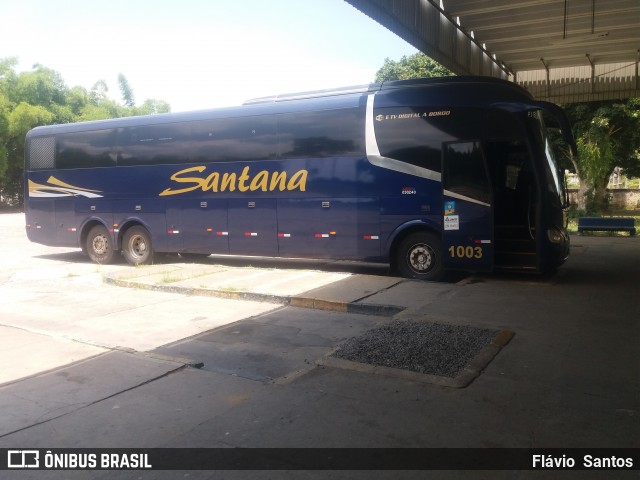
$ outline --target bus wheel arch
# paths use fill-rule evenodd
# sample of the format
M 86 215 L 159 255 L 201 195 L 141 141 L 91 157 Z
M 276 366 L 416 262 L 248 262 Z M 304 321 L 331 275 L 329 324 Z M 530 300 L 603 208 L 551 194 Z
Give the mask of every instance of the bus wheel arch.
M 128 225 L 121 231 L 120 239 L 121 251 L 127 262 L 132 265 L 150 265 L 153 261 L 153 243 L 151 235 L 148 229 L 143 225 L 139 223 L 133 223 Z
M 93 262 L 100 264 L 108 264 L 112 262 L 117 249 L 113 236 L 109 231 L 105 225 L 98 221 L 93 221 L 87 223 L 83 229 L 80 241 L 83 252 L 87 254 Z
M 426 228 L 410 228 L 400 234 L 394 239 L 390 252 L 391 268 L 404 277 L 423 280 L 437 281 L 442 278 L 444 271 L 442 244 L 440 236 L 433 230 Z

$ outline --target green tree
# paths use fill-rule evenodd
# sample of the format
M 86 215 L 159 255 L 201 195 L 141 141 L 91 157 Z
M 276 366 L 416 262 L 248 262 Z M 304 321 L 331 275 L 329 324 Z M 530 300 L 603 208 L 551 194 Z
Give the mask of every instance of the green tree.
M 385 57 L 383 66 L 377 71 L 375 78 L 375 82 L 380 82 L 394 80 L 404 80 L 418 78 L 437 77 L 453 75 L 453 73 L 421 52 L 419 52 L 413 55 L 403 56 L 398 62 Z
M 77 118 L 90 102 L 90 97 L 88 91 L 82 87 L 77 86 L 70 89 L 67 96 L 66 101 L 67 106 L 69 107 L 75 116 Z
M 169 104 L 161 100 L 152 99 L 146 100 L 141 107 L 134 107 L 133 91 L 122 74 L 118 77 L 125 104 L 121 105 L 108 97 L 108 85 L 102 80 L 96 82 L 90 92 L 81 87 L 68 88 L 59 73 L 41 65 L 35 65 L 31 71 L 18 73 L 15 70 L 18 63 L 17 58 L 0 59 L 0 203 L 14 206 L 22 203 L 23 183 L 24 141 L 26 133 L 32 128 L 41 125 L 104 119 L 135 115 L 170 112 Z
M 607 194 L 606 190 L 609 178 L 615 168 L 620 166 L 627 176 L 640 176 L 640 99 L 634 98 L 625 101 L 608 101 L 566 105 L 565 109 L 572 123 L 578 147 L 578 157 L 572 159 L 573 166 L 580 180 L 580 189 L 578 195 L 578 208 L 587 211 L 601 211 L 605 209 Z
M 141 107 L 134 108 L 135 115 L 146 115 L 168 113 L 170 112 L 170 105 L 166 101 L 154 99 L 148 99 L 144 101 Z
M 14 81 L 12 87 L 9 92 L 9 99 L 15 103 L 26 102 L 35 105 L 49 107 L 54 104 L 64 105 L 67 92 L 67 88 L 59 73 L 38 64 L 34 66 L 34 70 L 29 72 L 24 72 L 14 77 Z
M 7 97 L 7 93 L 14 79 L 15 75 L 14 68 L 17 63 L 17 58 L 0 59 L 0 203 L 2 203 L 3 197 L 3 191 L 2 186 L 7 174 L 9 159 L 9 144 L 10 136 L 9 115 L 12 108 L 11 103 Z
M 0 186 L 4 202 L 12 206 L 21 205 L 23 200 L 23 170 L 24 148 L 24 139 L 27 132 L 34 127 L 53 123 L 55 119 L 55 115 L 44 107 L 36 105 L 31 105 L 25 102 L 21 102 L 12 110 L 8 116 L 9 136 L 7 144 L 8 158 L 6 173 L 4 180 Z
M 0 91 L 0 182 L 6 175 L 8 164 L 8 151 L 7 147 L 9 139 L 9 124 L 8 113 L 9 115 L 8 101 Z
M 131 88 L 127 79 L 121 72 L 118 76 L 118 81 L 121 93 L 124 103 L 126 107 L 133 107 L 135 104 L 134 94 L 132 88 Z
M 0 160 L 0 202 L 14 206 L 22 204 L 23 186 L 24 138 L 29 129 L 41 125 L 69 121 L 74 117 L 65 105 L 67 89 L 60 74 L 37 63 L 30 72 L 15 73 L 16 58 L 0 60 L 0 91 L 2 116 L 5 127 L 0 135 L 2 145 L 0 155 L 5 158 Z
M 96 82 L 92 87 L 89 99 L 92 104 L 97 105 L 103 100 L 107 99 L 107 94 L 109 90 L 106 81 L 101 79 Z
M 15 57 L 11 57 L 9 58 L 0 59 L 0 91 L 5 93 L 9 91 L 9 86 L 13 81 L 15 77 L 15 73 L 14 68 L 18 63 L 18 59 Z

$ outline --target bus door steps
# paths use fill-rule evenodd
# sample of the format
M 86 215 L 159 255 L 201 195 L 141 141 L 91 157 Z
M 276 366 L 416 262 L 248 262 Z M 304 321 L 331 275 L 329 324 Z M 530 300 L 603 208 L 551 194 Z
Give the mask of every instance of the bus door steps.
M 509 224 L 511 225 L 495 225 L 495 266 L 500 269 L 521 270 L 535 270 L 537 267 L 537 255 L 536 242 L 529 236 L 536 233 L 530 231 L 527 225 Z
M 536 268 L 537 260 L 536 243 L 529 239 L 512 239 L 514 238 L 502 239 L 496 239 L 495 258 L 495 262 L 496 268 L 525 269 Z
M 538 271 L 536 265 L 522 265 L 516 264 L 512 265 L 504 264 L 496 264 L 494 268 L 496 269 L 494 270 L 509 271 L 532 272 Z
M 512 225 L 495 225 L 495 234 L 496 238 L 513 239 L 526 239 L 530 240 L 532 234 L 535 238 L 535 229 L 531 229 L 531 231 L 527 225 L 521 225 L 516 224 Z
M 518 252 L 500 251 L 496 251 L 495 254 L 496 263 L 506 263 L 510 264 L 515 263 L 535 264 L 537 259 L 536 252 Z
M 503 253 L 501 252 L 519 254 L 531 254 L 535 255 L 536 251 L 536 243 L 529 239 L 496 238 L 495 243 L 495 249 L 496 253 Z

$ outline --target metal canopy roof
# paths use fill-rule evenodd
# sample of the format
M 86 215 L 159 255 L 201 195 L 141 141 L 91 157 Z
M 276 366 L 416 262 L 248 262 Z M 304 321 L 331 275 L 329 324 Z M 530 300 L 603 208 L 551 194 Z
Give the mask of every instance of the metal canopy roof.
M 346 1 L 458 75 L 488 75 L 512 80 L 528 89 L 535 97 L 560 103 L 626 98 L 640 96 L 640 81 L 638 75 L 640 55 L 640 0 L 350 0 Z

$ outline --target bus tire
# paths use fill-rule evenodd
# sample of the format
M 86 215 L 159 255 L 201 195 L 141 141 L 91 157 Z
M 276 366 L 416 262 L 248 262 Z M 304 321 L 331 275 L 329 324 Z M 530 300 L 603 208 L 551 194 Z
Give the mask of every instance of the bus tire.
M 92 261 L 99 264 L 109 264 L 113 259 L 115 251 L 113 247 L 114 243 L 113 238 L 107 228 L 102 225 L 96 225 L 90 229 L 85 244 L 86 252 Z
M 400 242 L 397 250 L 396 263 L 398 271 L 403 277 L 424 280 L 438 280 L 442 277 L 444 270 L 442 255 L 442 245 L 440 240 L 435 234 L 424 232 L 417 232 L 409 235 Z
M 133 226 L 126 231 L 123 238 L 122 252 L 126 260 L 129 264 L 134 266 L 141 265 L 148 265 L 152 263 L 153 257 L 153 253 L 151 237 L 147 229 L 141 226 Z

